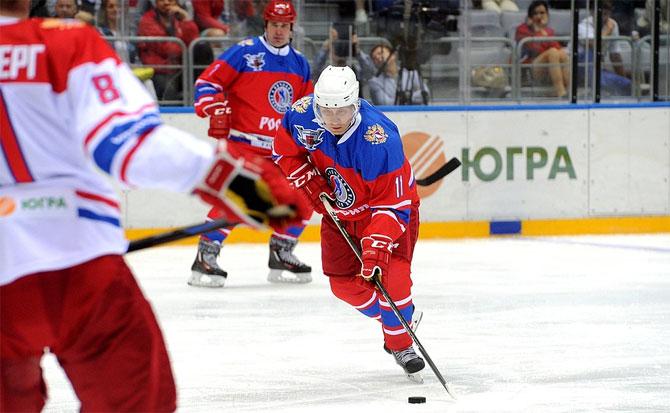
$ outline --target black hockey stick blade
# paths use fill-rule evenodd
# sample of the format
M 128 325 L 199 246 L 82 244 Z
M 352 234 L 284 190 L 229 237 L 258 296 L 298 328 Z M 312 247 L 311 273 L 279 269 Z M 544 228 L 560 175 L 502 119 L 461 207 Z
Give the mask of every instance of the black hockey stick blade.
M 443 165 L 436 171 L 430 175 L 424 178 L 416 179 L 416 183 L 420 186 L 429 186 L 443 178 L 458 168 L 462 164 L 458 159 L 454 157 L 449 160 L 448 162 Z
M 130 242 L 127 252 L 131 252 L 159 245 L 198 235 L 230 225 L 228 220 L 221 219 L 221 220 L 208 221 L 203 223 L 179 228 L 168 232 L 135 240 Z

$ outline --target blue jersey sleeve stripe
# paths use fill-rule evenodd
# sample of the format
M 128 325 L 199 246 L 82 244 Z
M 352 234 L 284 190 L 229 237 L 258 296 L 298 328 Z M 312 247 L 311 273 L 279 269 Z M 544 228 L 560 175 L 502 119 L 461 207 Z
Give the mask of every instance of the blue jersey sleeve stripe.
M 99 141 L 93 152 L 93 158 L 96 164 L 106 173 L 111 174 L 111 166 L 118 151 L 125 145 L 136 140 L 141 135 L 161 124 L 158 114 L 154 113 L 149 113 L 138 119 L 115 126 L 112 130 Z
M 101 215 L 94 212 L 90 210 L 79 208 L 78 211 L 78 216 L 88 219 L 105 222 L 113 225 L 121 228 L 120 220 L 116 217 Z

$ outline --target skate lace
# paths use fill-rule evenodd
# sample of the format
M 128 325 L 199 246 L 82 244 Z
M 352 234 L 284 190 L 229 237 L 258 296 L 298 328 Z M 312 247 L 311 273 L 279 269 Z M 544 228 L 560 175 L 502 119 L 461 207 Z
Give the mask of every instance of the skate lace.
M 217 258 L 220 250 L 217 246 L 214 246 L 205 244 L 200 246 L 200 253 L 201 261 L 207 265 L 214 268 L 218 268 L 217 262 Z
M 278 254 L 281 260 L 286 263 L 297 266 L 303 265 L 303 263 L 293 254 L 291 250 L 283 249 L 278 250 Z
M 410 347 L 406 349 L 401 351 L 395 352 L 394 350 L 394 355 L 397 360 L 404 365 L 405 365 L 410 361 L 418 357 L 412 347 Z

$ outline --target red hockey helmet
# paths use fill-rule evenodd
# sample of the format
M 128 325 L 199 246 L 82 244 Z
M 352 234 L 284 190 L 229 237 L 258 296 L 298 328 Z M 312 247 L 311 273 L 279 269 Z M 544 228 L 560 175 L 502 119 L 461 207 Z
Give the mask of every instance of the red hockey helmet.
M 264 11 L 264 21 L 273 21 L 285 23 L 295 23 L 297 15 L 294 7 L 291 1 L 285 0 L 271 0 L 267 5 Z

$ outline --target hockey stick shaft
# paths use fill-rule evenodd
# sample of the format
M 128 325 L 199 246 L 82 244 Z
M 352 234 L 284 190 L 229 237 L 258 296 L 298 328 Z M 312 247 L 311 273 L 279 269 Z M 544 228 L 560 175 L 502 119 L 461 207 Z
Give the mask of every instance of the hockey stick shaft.
M 203 223 L 190 226 L 183 227 L 167 232 L 132 241 L 129 244 L 127 252 L 131 252 L 159 245 L 198 235 L 230 225 L 228 220 L 221 219 L 221 220 L 208 221 Z
M 416 180 L 417 185 L 422 186 L 429 186 L 433 184 L 446 176 L 458 168 L 462 164 L 458 159 L 454 157 L 449 160 L 448 162 L 443 165 L 436 171 L 430 175 L 426 177 L 422 178 Z
M 444 378 L 437 367 L 432 360 L 414 332 L 400 312 L 396 305 L 377 276 L 372 277 L 376 287 L 381 293 L 391 308 L 393 312 L 419 349 L 437 378 L 451 397 L 456 399 L 455 395 L 450 390 Z M 343 226 L 328 199 L 329 198 L 323 193 L 320 198 L 329 215 L 348 244 L 360 262 L 363 263 L 361 252 L 359 248 Z

